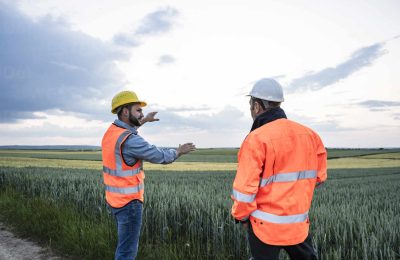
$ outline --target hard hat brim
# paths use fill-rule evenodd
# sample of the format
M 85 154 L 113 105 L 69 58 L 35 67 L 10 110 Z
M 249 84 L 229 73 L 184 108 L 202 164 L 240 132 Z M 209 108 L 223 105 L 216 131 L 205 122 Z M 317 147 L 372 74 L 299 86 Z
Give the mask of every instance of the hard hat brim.
M 263 97 L 255 95 L 254 95 L 249 94 L 245 96 L 248 96 L 256 98 L 267 101 L 278 102 L 284 102 L 284 101 L 283 97 L 282 99 L 277 99 L 266 97 L 268 98 L 264 97 Z

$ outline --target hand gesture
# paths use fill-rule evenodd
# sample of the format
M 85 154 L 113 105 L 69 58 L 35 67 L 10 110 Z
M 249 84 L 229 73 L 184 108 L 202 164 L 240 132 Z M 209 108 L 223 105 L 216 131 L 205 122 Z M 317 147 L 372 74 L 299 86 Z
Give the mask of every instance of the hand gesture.
M 195 151 L 196 149 L 195 145 L 192 143 L 186 143 L 182 145 L 179 145 L 178 149 L 177 147 L 177 151 L 178 157 L 184 154 L 186 154 L 192 151 Z
M 140 120 L 141 124 L 143 124 L 147 122 L 150 122 L 159 121 L 159 119 L 155 117 L 158 112 L 151 112 L 149 113 L 144 117 Z

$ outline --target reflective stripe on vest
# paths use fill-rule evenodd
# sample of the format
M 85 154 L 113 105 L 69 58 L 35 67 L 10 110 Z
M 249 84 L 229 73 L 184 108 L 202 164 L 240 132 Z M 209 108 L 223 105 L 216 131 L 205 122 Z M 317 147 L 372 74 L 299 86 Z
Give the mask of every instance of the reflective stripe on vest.
M 234 198 L 236 200 L 240 202 L 246 202 L 248 203 L 253 202 L 256 196 L 256 194 L 250 195 L 242 193 L 234 189 L 232 191 L 232 195 Z
M 276 215 L 259 210 L 255 210 L 255 211 L 251 213 L 251 216 L 269 222 L 279 224 L 285 224 L 303 222 L 308 218 L 308 210 L 306 213 L 293 215 L 283 216 Z
M 131 132 L 129 131 L 124 131 L 118 138 L 115 147 L 115 154 L 116 168 L 117 172 L 118 170 L 122 170 L 122 150 L 120 150 L 120 147 L 122 142 L 127 136 L 131 134 Z
M 302 171 L 287 173 L 280 173 L 264 179 L 261 179 L 260 186 L 261 187 L 263 187 L 274 182 L 291 182 L 296 181 L 302 179 L 309 179 L 316 178 L 317 176 L 317 171 L 315 170 L 304 170 L 306 171 Z
M 128 170 L 122 170 L 122 154 L 121 156 L 122 151 L 120 151 L 120 147 L 122 142 L 127 136 L 131 134 L 131 132 L 129 131 L 124 131 L 118 138 L 116 143 L 114 152 L 115 154 L 116 170 L 115 170 L 103 165 L 103 172 L 114 176 L 123 177 L 132 176 L 138 174 L 142 169 L 142 164 L 137 168 L 136 169 Z
M 105 185 L 105 190 L 110 192 L 124 194 L 131 194 L 138 193 L 139 191 L 144 189 L 144 184 L 142 183 L 136 186 L 128 187 L 115 187 L 107 185 Z
M 109 168 L 105 166 L 103 166 L 103 172 L 108 174 L 111 175 L 121 177 L 132 176 L 137 174 L 141 172 L 141 167 L 131 170 L 114 170 Z

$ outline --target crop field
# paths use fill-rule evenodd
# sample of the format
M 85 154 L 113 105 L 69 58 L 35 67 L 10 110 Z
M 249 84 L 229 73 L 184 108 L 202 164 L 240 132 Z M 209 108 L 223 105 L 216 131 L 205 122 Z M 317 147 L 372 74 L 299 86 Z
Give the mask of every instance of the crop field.
M 33 237 L 45 245 L 50 246 L 69 259 L 113 259 L 116 240 L 115 224 L 105 205 L 101 171 L 101 156 L 99 151 L 62 151 L 0 150 L 0 220 L 13 226 L 22 236 Z M 146 181 L 144 210 L 138 259 L 249 259 L 245 231 L 231 219 L 230 212 L 231 203 L 230 195 L 233 179 L 235 175 L 237 149 L 201 149 L 169 165 L 157 165 L 145 163 Z M 400 259 L 400 150 L 373 149 L 367 150 L 329 150 L 328 181 L 320 188 L 316 189 L 312 207 L 310 211 L 311 233 L 321 259 Z M 282 252 L 281 259 L 289 259 Z
M 81 160 L 101 161 L 101 151 L 87 151 L 65 150 L 0 150 L 0 157 L 34 158 L 45 159 Z M 195 162 L 237 162 L 237 155 L 238 149 L 209 148 L 211 149 L 200 149 L 194 152 L 181 157 L 178 161 Z M 386 150 L 378 149 L 328 149 L 328 159 L 362 156 L 368 155 L 391 154 L 399 154 L 400 149 L 384 149 Z

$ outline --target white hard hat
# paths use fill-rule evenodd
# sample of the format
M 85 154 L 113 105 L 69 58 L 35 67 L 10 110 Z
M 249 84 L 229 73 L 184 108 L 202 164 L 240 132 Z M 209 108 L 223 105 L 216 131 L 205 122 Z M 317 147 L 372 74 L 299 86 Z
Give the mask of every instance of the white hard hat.
M 281 102 L 285 101 L 284 100 L 282 87 L 276 80 L 268 78 L 263 78 L 256 82 L 249 94 L 248 96 L 249 96 L 257 98 L 268 101 Z

